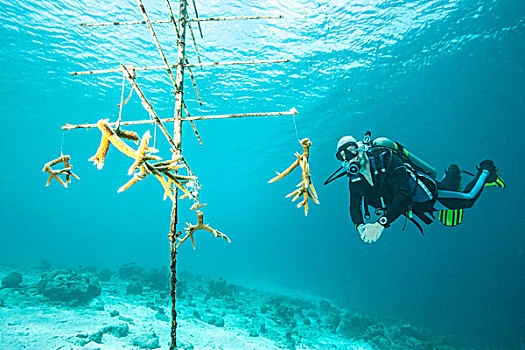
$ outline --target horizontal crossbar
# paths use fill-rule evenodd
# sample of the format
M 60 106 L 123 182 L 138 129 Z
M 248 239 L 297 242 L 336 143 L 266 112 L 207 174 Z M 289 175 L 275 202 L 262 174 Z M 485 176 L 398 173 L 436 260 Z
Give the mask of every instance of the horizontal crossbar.
M 232 114 L 220 115 L 198 116 L 192 117 L 182 118 L 183 121 L 207 120 L 214 119 L 224 119 L 228 118 L 249 117 L 275 116 L 288 115 L 294 115 L 298 113 L 298 112 L 294 107 L 288 111 L 278 112 L 254 113 Z M 93 124 L 81 124 L 75 125 L 67 124 L 61 127 L 63 130 L 82 129 L 80 128 L 87 129 L 97 127 L 97 123 Z M 153 120 L 140 120 L 138 121 L 121 121 L 119 125 L 132 125 L 151 124 L 156 122 Z M 173 122 L 176 118 L 167 118 L 159 120 L 163 123 L 168 122 Z M 109 126 L 115 126 L 117 123 L 108 123 Z

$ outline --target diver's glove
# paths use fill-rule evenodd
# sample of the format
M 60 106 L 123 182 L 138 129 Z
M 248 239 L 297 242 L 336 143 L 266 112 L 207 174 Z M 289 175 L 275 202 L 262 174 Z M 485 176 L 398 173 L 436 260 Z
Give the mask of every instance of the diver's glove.
M 364 232 L 365 228 L 365 224 L 359 224 L 356 228 L 360 235 L 362 236 Z
M 378 222 L 375 222 L 377 223 L 363 225 L 362 230 L 359 230 L 359 226 L 358 225 L 358 230 L 360 233 L 362 240 L 367 243 L 372 243 L 378 240 L 382 233 L 385 228 L 385 227 Z

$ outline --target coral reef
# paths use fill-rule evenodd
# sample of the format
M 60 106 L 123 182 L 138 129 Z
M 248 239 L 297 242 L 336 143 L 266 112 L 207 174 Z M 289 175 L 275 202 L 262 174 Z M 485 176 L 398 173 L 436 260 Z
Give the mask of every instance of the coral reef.
M 104 282 L 109 282 L 114 273 L 109 269 L 107 268 L 102 268 L 97 274 L 99 281 Z
M 126 294 L 131 295 L 138 295 L 142 294 L 143 289 L 143 285 L 141 282 L 137 281 L 134 281 L 127 285 L 126 290 Z
M 346 313 L 343 317 L 340 325 L 337 330 L 340 334 L 348 338 L 354 338 L 363 335 L 369 326 L 373 325 L 373 321 L 368 317 L 358 313 Z
M 84 275 L 66 270 L 58 269 L 44 275 L 38 284 L 37 287 L 38 292 L 49 299 L 49 300 L 63 302 L 71 302 L 76 301 L 80 303 L 87 303 L 101 294 L 101 288 L 98 282 L 87 275 Z
M 8 274 L 2 279 L 1 284 L 2 288 L 18 288 L 22 282 L 22 276 L 20 273 L 16 272 L 12 272 Z
M 139 278 L 142 274 L 144 270 L 143 268 L 134 263 L 128 263 L 130 264 L 125 264 L 119 267 L 119 278 L 122 279 L 128 279 Z
M 151 288 L 156 290 L 163 291 L 168 290 L 168 284 L 170 275 L 167 267 L 163 267 L 159 269 L 154 268 L 143 271 L 141 278 L 144 283 Z
M 177 307 L 180 336 L 179 348 L 184 349 L 245 349 L 314 349 L 427 350 L 456 350 L 461 348 L 446 338 L 439 337 L 408 324 L 388 325 L 373 319 L 364 313 L 341 309 L 327 300 L 295 298 L 255 290 L 232 284 L 221 278 L 213 279 L 181 272 L 177 286 Z M 115 348 L 167 349 L 171 319 L 169 301 L 155 286 L 163 286 L 166 281 L 166 268 L 145 269 L 135 264 L 127 264 L 119 267 L 119 278 L 111 278 L 106 282 L 97 282 L 92 275 L 79 273 L 83 266 L 74 271 L 61 269 L 45 272 L 40 278 L 37 268 L 32 273 L 21 269 L 24 276 L 24 287 L 0 289 L 0 311 L 5 318 L 0 317 L 1 338 L 16 342 L 13 348 L 32 348 L 26 337 L 20 331 L 31 324 L 32 337 L 38 329 L 46 343 L 43 348 L 111 349 Z M 141 291 L 131 293 L 131 286 Z M 0 266 L 0 272 L 4 275 L 12 271 L 2 271 Z M 107 275 L 115 274 L 107 268 Z M 244 344 L 230 347 L 235 342 Z
M 140 349 L 157 349 L 161 347 L 159 343 L 159 339 L 158 335 L 154 332 L 148 334 L 139 335 L 132 341 L 132 345 L 137 347 Z

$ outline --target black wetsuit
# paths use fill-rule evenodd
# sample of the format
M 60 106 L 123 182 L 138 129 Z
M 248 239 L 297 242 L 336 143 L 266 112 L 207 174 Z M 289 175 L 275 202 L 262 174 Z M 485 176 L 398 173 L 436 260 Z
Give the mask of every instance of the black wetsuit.
M 365 198 L 365 203 L 375 208 L 382 208 L 381 197 L 383 198 L 386 209 L 382 216 L 386 217 L 387 221 L 386 227 L 407 211 L 412 204 L 412 200 L 409 182 L 409 176 L 402 160 L 397 156 L 390 152 L 385 152 L 384 159 L 385 169 L 385 173 L 378 172 L 376 175 L 372 169 L 372 177 L 374 185 L 372 187 L 362 174 L 350 178 L 349 184 L 350 194 L 350 215 L 353 222 L 356 226 L 364 223 L 362 210 L 361 209 L 363 197 Z

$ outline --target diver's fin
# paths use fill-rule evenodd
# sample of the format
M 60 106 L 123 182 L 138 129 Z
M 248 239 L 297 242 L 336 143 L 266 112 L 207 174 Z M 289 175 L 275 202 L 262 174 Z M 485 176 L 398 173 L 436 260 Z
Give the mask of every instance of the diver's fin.
M 505 184 L 498 172 L 498 170 L 494 164 L 494 162 L 490 160 L 485 160 L 480 163 L 479 168 L 478 166 L 479 171 L 484 170 L 485 170 L 489 171 L 489 175 L 484 186 L 493 186 L 501 188 L 505 188 Z
M 485 187 L 492 186 L 501 188 L 505 188 L 506 187 L 505 183 L 496 170 L 496 178 L 494 181 L 485 183 L 484 186 Z
M 440 210 L 438 214 L 439 221 L 446 226 L 451 227 L 461 224 L 463 215 L 463 209 L 456 209 L 454 210 Z

